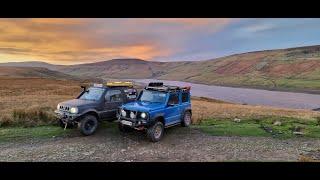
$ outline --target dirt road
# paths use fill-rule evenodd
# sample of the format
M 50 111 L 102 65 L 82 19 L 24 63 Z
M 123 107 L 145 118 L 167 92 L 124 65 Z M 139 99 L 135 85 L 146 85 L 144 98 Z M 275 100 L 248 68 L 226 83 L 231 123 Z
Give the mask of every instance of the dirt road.
M 221 137 L 206 135 L 196 129 L 190 128 L 175 127 L 168 129 L 162 141 L 157 143 L 150 143 L 143 134 L 136 132 L 125 134 L 121 134 L 116 127 L 110 127 L 108 128 L 101 128 L 92 136 L 85 137 L 81 136 L 76 132 L 69 137 L 58 138 L 54 137 L 47 139 L 31 139 L 26 141 L 12 142 L 0 142 L 0 161 L 295 161 L 299 160 L 301 154 L 306 154 L 310 152 L 317 152 L 320 148 L 320 140 L 299 138 L 283 140 L 270 138 L 252 137 Z

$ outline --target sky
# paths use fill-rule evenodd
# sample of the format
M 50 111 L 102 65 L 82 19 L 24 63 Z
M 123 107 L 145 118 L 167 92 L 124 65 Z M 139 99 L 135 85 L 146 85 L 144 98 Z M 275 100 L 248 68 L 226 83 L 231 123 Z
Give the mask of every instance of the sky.
M 195 61 L 211 59 L 239 53 L 262 50 L 314 45 L 320 45 L 320 18 L 314 19 L 291 18 L 287 19 L 258 19 L 202 18 L 197 19 L 187 18 L 162 18 L 154 19 L 142 18 L 138 19 L 132 18 L 125 19 L 119 18 L 107 18 L 101 19 L 83 18 L 38 18 L 0 19 L 0 62 L 41 61 L 56 64 L 75 64 L 95 62 L 121 58 L 137 58 L 152 61 Z

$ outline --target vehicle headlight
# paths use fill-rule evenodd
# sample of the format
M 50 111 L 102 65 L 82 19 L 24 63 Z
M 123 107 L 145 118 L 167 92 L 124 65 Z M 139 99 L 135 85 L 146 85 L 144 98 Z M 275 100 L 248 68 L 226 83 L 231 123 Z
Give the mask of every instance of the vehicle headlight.
M 124 118 L 126 115 L 126 111 L 122 109 L 121 110 L 121 114 Z
M 145 112 L 142 112 L 140 115 L 141 118 L 144 119 L 148 116 L 147 115 Z
M 60 104 L 57 105 L 57 110 L 61 109 L 60 108 Z
M 130 117 L 131 119 L 135 119 L 136 118 L 136 114 L 133 113 L 135 112 L 130 112 Z
M 70 108 L 70 113 L 75 114 L 79 113 L 78 112 L 78 108 L 74 107 Z

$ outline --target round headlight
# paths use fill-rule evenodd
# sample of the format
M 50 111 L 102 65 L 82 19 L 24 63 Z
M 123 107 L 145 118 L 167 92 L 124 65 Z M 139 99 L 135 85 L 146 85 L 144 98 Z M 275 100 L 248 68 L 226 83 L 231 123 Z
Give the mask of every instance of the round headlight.
M 147 115 L 145 115 L 147 114 L 143 112 L 140 114 L 141 118 L 145 119 Z
M 78 112 L 78 108 L 74 107 L 70 108 L 70 113 L 75 114 L 79 113 Z
M 130 118 L 132 119 L 136 118 L 136 114 L 135 116 L 134 112 L 130 112 Z
M 121 110 L 121 114 L 124 118 L 126 115 L 126 111 L 122 109 Z

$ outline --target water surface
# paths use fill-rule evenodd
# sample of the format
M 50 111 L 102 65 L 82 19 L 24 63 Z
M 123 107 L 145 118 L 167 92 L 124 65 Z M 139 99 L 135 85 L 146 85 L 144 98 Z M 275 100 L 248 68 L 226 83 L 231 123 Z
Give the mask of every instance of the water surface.
M 143 83 L 156 82 L 160 81 L 167 85 L 186 86 L 191 86 L 191 92 L 192 96 L 199 96 L 217 99 L 225 101 L 243 104 L 258 105 L 265 105 L 269 106 L 289 108 L 302 109 L 314 109 L 320 107 L 320 95 L 303 93 L 299 93 L 278 91 L 273 91 L 256 89 L 242 88 L 227 87 L 210 85 L 206 85 L 186 82 L 176 81 L 163 80 L 147 79 L 130 79 L 133 81 Z

